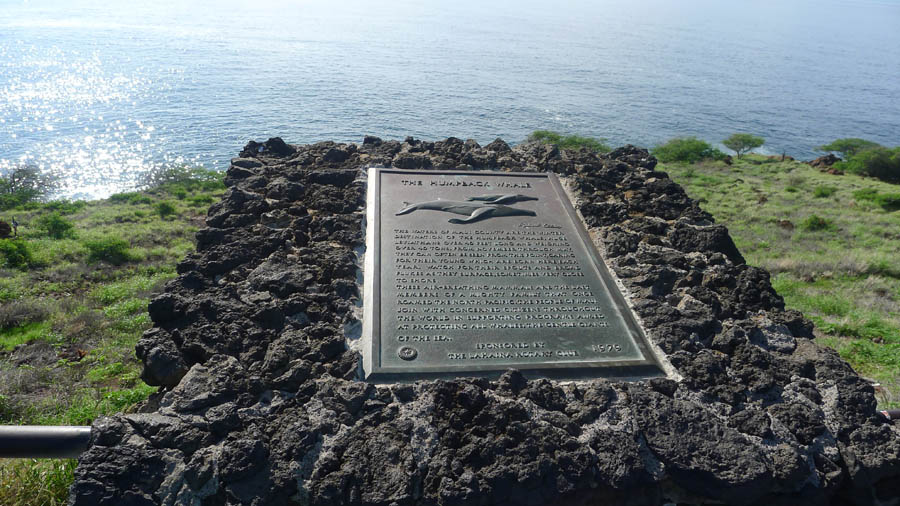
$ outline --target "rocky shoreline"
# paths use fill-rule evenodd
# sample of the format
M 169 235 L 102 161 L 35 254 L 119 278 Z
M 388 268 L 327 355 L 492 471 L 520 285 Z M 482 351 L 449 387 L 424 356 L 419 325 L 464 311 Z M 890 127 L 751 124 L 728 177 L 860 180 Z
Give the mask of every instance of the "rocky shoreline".
M 900 498 L 900 432 L 876 412 L 873 391 L 835 352 L 812 343 L 812 325 L 797 312 L 787 311 L 763 270 L 747 265 L 727 233 L 656 166 L 648 151 L 627 145 L 605 155 L 528 143 L 511 148 L 499 139 L 483 147 L 472 141 L 387 141 L 367 136 L 362 144 L 289 145 L 277 138 L 247 145 L 226 174 L 227 194 L 211 208 L 194 253 L 179 265 L 179 275 L 149 307 L 154 326 L 138 344 L 145 382 L 163 387 L 141 413 L 98 419 L 91 448 L 80 458 L 69 504 L 443 504 L 644 504 L 680 502 L 819 504 L 829 502 L 868 504 Z M 362 216 L 365 194 L 360 168 L 369 164 L 414 169 L 491 169 L 557 172 L 572 179 L 584 221 L 602 240 L 607 262 L 626 287 L 653 343 L 663 350 L 681 378 L 638 382 L 529 380 L 510 370 L 498 380 L 466 379 L 377 386 L 358 381 L 358 355 L 347 347 L 345 327 L 356 325 L 358 250 L 364 247 Z

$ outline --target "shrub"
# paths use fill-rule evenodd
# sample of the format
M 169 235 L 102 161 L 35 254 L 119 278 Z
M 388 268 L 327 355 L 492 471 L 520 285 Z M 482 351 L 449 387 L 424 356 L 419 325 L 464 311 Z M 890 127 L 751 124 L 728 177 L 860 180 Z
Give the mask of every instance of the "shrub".
M 893 211 L 900 210 L 900 193 L 891 193 L 887 194 L 879 194 L 876 199 L 876 203 L 886 210 Z
M 38 221 L 38 227 L 44 230 L 51 237 L 55 239 L 62 239 L 68 237 L 74 237 L 74 224 L 61 216 L 59 212 L 54 212 L 50 214 L 42 216 Z
M 119 265 L 132 260 L 135 256 L 131 253 L 129 243 L 123 239 L 116 237 L 108 236 L 98 239 L 88 240 L 83 243 L 89 252 L 89 261 L 95 262 L 102 261 L 115 265 Z
M 122 193 L 114 194 L 109 197 L 110 201 L 118 203 L 128 203 L 133 205 L 138 204 L 150 204 L 153 200 L 145 194 L 141 192 L 126 192 Z
M 855 200 L 862 201 L 873 201 L 878 192 L 875 188 L 865 188 L 853 192 L 853 196 Z
M 61 215 L 69 215 L 79 211 L 85 207 L 86 203 L 83 201 L 55 200 L 44 204 L 44 209 L 57 212 Z
M 787 180 L 789 186 L 802 187 L 806 182 L 806 177 L 799 175 L 790 175 Z
M 32 299 L 14 301 L 0 305 L 0 329 L 6 329 L 20 326 L 24 324 L 40 322 L 45 320 L 50 316 L 50 312 L 46 305 Z
M 91 310 L 87 310 L 78 314 L 65 322 L 59 330 L 72 342 L 96 337 L 100 334 L 107 322 L 103 314 L 98 311 Z
M 832 196 L 837 190 L 836 188 L 828 186 L 820 186 L 815 188 L 813 193 L 815 198 L 826 198 Z
M 189 205 L 196 207 L 212 204 L 215 200 L 214 196 L 204 194 L 192 196 L 187 199 Z
M 176 214 L 176 209 L 173 204 L 167 201 L 159 201 L 154 207 L 155 211 L 162 218 L 166 218 L 172 216 Z
M 835 228 L 831 221 L 813 214 L 807 217 L 801 224 L 802 228 L 809 231 L 816 231 L 829 230 Z
M 893 263 L 883 259 L 873 261 L 865 268 L 865 274 L 887 277 L 896 279 L 900 279 L 900 266 L 897 266 Z M 886 288 L 882 295 L 885 295 L 890 291 Z
M 0 254 L 4 260 L 4 266 L 12 268 L 24 269 L 34 264 L 33 256 L 29 245 L 24 241 L 20 239 L 2 239 L 0 242 Z
M 861 151 L 872 148 L 879 147 L 880 145 L 874 142 L 858 138 L 844 138 L 836 140 L 831 143 L 816 148 L 823 151 L 828 151 L 841 153 L 842 157 L 850 157 Z
M 117 377 L 126 371 L 125 365 L 121 362 L 114 362 L 109 364 L 98 366 L 88 371 L 86 375 L 87 379 L 92 382 L 97 383 L 108 381 Z
M 674 138 L 661 145 L 656 147 L 652 150 L 652 154 L 660 161 L 666 163 L 678 162 L 695 163 L 705 159 L 723 160 L 726 156 L 724 153 L 713 147 L 708 143 L 695 137 L 684 137 L 682 138 Z
M 888 148 L 879 146 L 860 151 L 844 161 L 835 164 L 834 168 L 895 183 L 900 182 L 900 147 Z
M 880 206 L 888 211 L 900 210 L 900 193 L 890 193 L 880 194 L 877 190 L 870 188 L 855 191 L 853 194 L 854 198 L 859 201 L 868 201 Z
M 721 142 L 728 148 L 736 152 L 738 158 L 742 158 L 743 154 L 755 148 L 762 146 L 765 142 L 763 138 L 746 133 L 736 133 Z
M 529 141 L 534 141 L 546 144 L 553 144 L 565 149 L 575 149 L 586 148 L 595 152 L 608 152 L 612 149 L 605 143 L 605 139 L 599 139 L 574 135 L 563 135 L 557 132 L 546 130 L 536 130 L 526 139 Z
M 0 210 L 5 210 L 28 203 L 37 201 L 45 197 L 55 186 L 56 180 L 52 177 L 41 173 L 36 166 L 21 166 L 0 177 Z

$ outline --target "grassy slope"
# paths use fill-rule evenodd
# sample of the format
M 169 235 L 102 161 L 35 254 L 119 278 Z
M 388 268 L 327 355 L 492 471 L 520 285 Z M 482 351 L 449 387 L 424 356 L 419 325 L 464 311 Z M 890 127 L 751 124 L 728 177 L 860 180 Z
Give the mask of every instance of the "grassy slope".
M 750 264 L 762 267 L 772 273 L 774 287 L 785 299 L 788 307 L 799 310 L 816 323 L 819 341 L 838 350 L 859 373 L 881 383 L 880 405 L 886 407 L 900 406 L 900 241 L 900 211 L 892 211 L 853 195 L 860 189 L 873 189 L 881 193 L 898 193 L 900 187 L 855 175 L 830 175 L 799 162 L 773 160 L 750 154 L 730 167 L 721 162 L 703 162 L 696 164 L 661 164 L 659 169 L 665 171 L 722 224 L 727 225 L 738 247 Z M 824 228 L 816 230 L 808 221 L 812 215 L 824 218 Z
M 140 366 L 133 349 L 142 332 L 150 326 L 147 310 L 148 299 L 175 275 L 175 264 L 194 248 L 194 233 L 202 224 L 208 205 L 224 191 L 219 174 L 181 173 L 172 181 L 150 190 L 72 206 L 33 204 L 0 213 L 0 219 L 18 218 L 20 240 L 31 253 L 31 264 L 13 269 L 0 253 L 0 424 L 88 424 L 99 415 L 126 410 L 156 390 L 139 380 Z M 75 460 L 0 460 L 0 505 L 64 505 L 74 466 Z M 92 256 L 91 244 L 117 237 L 126 240 L 128 261 L 115 265 Z M 75 226 L 72 236 L 55 240 L 39 227 L 40 218 L 53 212 L 54 208 Z M 175 211 L 170 214 L 161 202 L 170 203 Z M 7 247 L 15 241 L 0 239 Z
M 818 342 L 837 350 L 861 374 L 879 383 L 879 407 L 900 408 L 900 186 L 854 175 L 835 175 L 824 173 L 803 163 L 750 154 L 730 165 L 720 161 L 660 164 L 658 170 L 664 170 L 721 223 L 727 225 L 736 244 L 749 263 L 767 269 L 772 275 L 773 286 L 784 298 L 788 308 L 797 309 L 815 322 Z M 556 132 L 536 131 L 528 140 L 560 144 L 565 137 L 569 148 L 585 147 L 599 151 L 606 150 L 598 140 L 576 136 L 564 137 Z

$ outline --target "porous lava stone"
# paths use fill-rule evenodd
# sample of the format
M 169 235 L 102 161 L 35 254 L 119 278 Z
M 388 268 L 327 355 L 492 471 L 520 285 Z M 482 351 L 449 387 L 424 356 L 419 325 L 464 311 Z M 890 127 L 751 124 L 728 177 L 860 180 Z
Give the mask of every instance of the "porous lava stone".
M 499 139 L 482 148 L 474 141 L 387 141 L 367 135 L 362 144 L 321 143 L 294 147 L 277 138 L 248 144 L 226 173 L 227 193 L 209 211 L 206 227 L 197 234 L 197 250 L 178 265 L 179 276 L 149 305 L 153 326 L 137 345 L 145 382 L 162 387 L 137 413 L 97 419 L 90 448 L 80 457 L 70 498 L 70 506 L 168 504 L 215 505 L 553 505 L 694 503 L 771 504 L 873 503 L 895 500 L 900 492 L 900 439 L 897 428 L 876 413 L 873 389 L 833 352 L 813 344 L 812 325 L 796 312 L 786 311 L 766 272 L 747 265 L 726 231 L 662 171 L 646 150 L 627 145 L 604 155 L 537 144 L 510 146 Z M 679 378 L 632 382 L 528 380 L 512 369 L 498 380 L 464 379 L 375 386 L 358 380 L 358 354 L 346 345 L 357 324 L 359 250 L 363 247 L 364 165 L 407 168 L 551 171 L 567 176 L 582 216 L 600 239 L 605 260 L 624 284 L 652 342 L 666 353 Z

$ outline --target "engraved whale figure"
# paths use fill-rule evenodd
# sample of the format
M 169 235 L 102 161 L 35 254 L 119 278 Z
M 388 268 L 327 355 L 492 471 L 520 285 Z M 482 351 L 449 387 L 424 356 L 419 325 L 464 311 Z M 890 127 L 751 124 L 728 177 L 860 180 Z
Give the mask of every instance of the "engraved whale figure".
M 534 211 L 519 209 L 503 205 L 491 204 L 482 204 L 474 202 L 462 202 L 438 200 L 434 201 L 418 203 L 408 205 L 396 213 L 397 216 L 411 213 L 417 210 L 434 210 L 469 216 L 467 218 L 459 219 L 455 218 L 448 220 L 450 223 L 459 224 L 470 223 L 490 218 L 504 216 L 537 216 Z
M 519 194 L 487 194 L 468 198 L 467 201 L 482 201 L 491 204 L 509 204 L 519 202 L 535 200 L 540 200 L 536 197 Z

